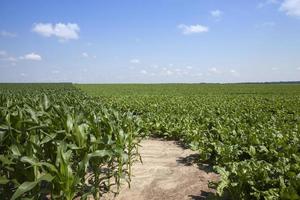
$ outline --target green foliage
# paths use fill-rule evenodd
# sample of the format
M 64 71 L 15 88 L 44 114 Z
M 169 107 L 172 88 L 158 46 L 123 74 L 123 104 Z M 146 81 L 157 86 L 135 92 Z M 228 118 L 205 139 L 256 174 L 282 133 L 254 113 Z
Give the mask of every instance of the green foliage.
M 99 101 L 108 106 L 123 112 L 129 111 L 141 117 L 143 132 L 147 135 L 179 140 L 191 148 L 198 151 L 200 156 L 199 162 L 208 162 L 214 165 L 215 171 L 219 173 L 221 177 L 217 187 L 218 196 L 226 196 L 232 199 L 299 199 L 300 193 L 300 106 L 300 85 L 244 84 L 184 84 L 132 85 L 77 85 L 90 94 L 99 97 Z
M 155 85 L 76 85 L 95 97 L 88 96 L 69 84 L 0 84 L 0 199 L 41 199 L 47 196 L 53 199 L 73 199 L 77 197 L 84 199 L 91 195 L 98 199 L 109 190 L 118 193 L 122 178 L 130 184 L 131 168 L 134 161 L 140 159 L 137 147 L 142 136 L 154 136 L 179 140 L 187 146 L 199 152 L 199 162 L 205 162 L 214 165 L 214 171 L 220 174 L 220 180 L 217 184 L 217 196 L 233 199 L 300 199 L 300 85 L 244 84 L 177 84 Z
M 129 112 L 120 113 L 109 107 L 105 107 L 98 101 L 86 95 L 69 84 L 57 84 L 25 85 L 13 85 L 1 85 L 0 94 L 0 199 L 42 199 L 47 196 L 53 199 L 64 199 L 71 200 L 78 196 L 83 199 L 90 195 L 98 199 L 105 193 L 112 190 L 117 193 L 121 183 L 121 179 L 130 180 L 132 163 L 139 158 L 138 149 L 138 144 L 140 140 L 140 118 Z

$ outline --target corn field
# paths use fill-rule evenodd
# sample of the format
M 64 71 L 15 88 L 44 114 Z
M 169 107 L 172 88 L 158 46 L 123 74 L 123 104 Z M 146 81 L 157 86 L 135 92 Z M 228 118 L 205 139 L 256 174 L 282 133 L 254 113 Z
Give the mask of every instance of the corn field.
M 105 193 L 114 188 L 117 194 L 123 178 L 129 183 L 131 174 L 131 166 L 135 159 L 139 159 L 138 149 L 140 126 L 140 119 L 128 111 L 121 113 L 106 107 L 81 92 L 70 84 L 58 85 L 49 85 L 45 84 L 31 87 L 26 86 L 10 85 L 2 86 L 0 94 L 0 193 L 0 199 L 41 199 L 45 198 L 54 199 L 65 199 L 69 200 L 79 197 L 85 200 L 90 194 L 97 200 Z

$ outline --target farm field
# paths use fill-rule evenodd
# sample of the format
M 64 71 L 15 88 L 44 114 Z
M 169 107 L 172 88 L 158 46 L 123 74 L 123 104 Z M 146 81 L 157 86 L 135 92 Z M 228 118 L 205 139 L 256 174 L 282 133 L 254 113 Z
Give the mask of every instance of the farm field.
M 208 163 L 214 166 L 214 170 L 221 175 L 221 180 L 216 186 L 218 196 L 225 196 L 231 199 L 300 199 L 300 132 L 299 128 L 300 122 L 300 86 L 295 84 L 195 84 L 121 85 L 115 85 L 75 85 L 90 94 L 98 98 L 103 104 L 123 112 L 132 112 L 142 118 L 143 134 L 181 141 L 188 147 L 199 152 L 198 163 Z
M 78 1 L 0 0 L 0 200 L 300 200 L 300 0 L 236 0 L 228 1 L 182 0 Z
M 0 84 L 0 199 L 63 199 L 70 200 L 76 198 L 86 199 L 90 194 L 97 200 L 106 192 L 118 192 L 121 179 L 130 181 L 132 161 L 139 159 L 137 148 L 139 141 L 139 119 L 129 112 L 120 112 L 104 106 L 69 84 Z
M 211 180 L 212 182 L 202 187 L 216 189 L 216 198 L 240 199 L 300 199 L 300 85 L 294 84 L 146 84 L 113 84 L 109 85 L 67 84 L 0 84 L 0 199 L 18 199 L 22 198 L 37 199 L 45 198 L 58 199 L 84 199 L 91 195 L 97 200 L 109 192 L 118 193 L 123 182 L 129 182 L 134 179 L 134 163 L 140 161 L 139 144 L 145 144 L 146 138 L 159 138 L 165 140 L 174 140 L 197 153 L 193 160 L 199 167 L 210 166 L 214 172 L 219 174 L 221 181 Z

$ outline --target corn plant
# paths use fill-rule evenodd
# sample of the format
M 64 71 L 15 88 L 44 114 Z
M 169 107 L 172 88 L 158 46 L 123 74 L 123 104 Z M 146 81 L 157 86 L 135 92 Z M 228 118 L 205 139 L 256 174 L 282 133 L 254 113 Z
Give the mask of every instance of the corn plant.
M 137 149 L 140 135 L 139 118 L 128 112 L 122 114 L 110 108 L 106 108 L 98 101 L 86 95 L 70 85 L 49 85 L 48 84 L 26 88 L 10 87 L 0 89 L 0 199 L 15 199 L 24 198 L 39 199 L 43 198 L 72 200 L 76 197 L 84 199 L 90 194 L 97 200 L 105 193 L 116 187 L 116 194 L 123 180 L 130 180 L 130 168 L 134 160 L 139 156 Z

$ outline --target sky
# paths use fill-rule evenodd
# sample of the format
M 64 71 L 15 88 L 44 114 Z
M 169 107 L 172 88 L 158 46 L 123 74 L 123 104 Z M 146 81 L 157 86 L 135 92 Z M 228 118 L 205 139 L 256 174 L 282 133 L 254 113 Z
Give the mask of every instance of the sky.
M 0 0 L 0 82 L 63 82 L 86 83 L 159 83 L 242 82 L 289 81 L 300 81 L 300 0 L 75 0 L 53 0 L 49 1 L 29 0 Z

